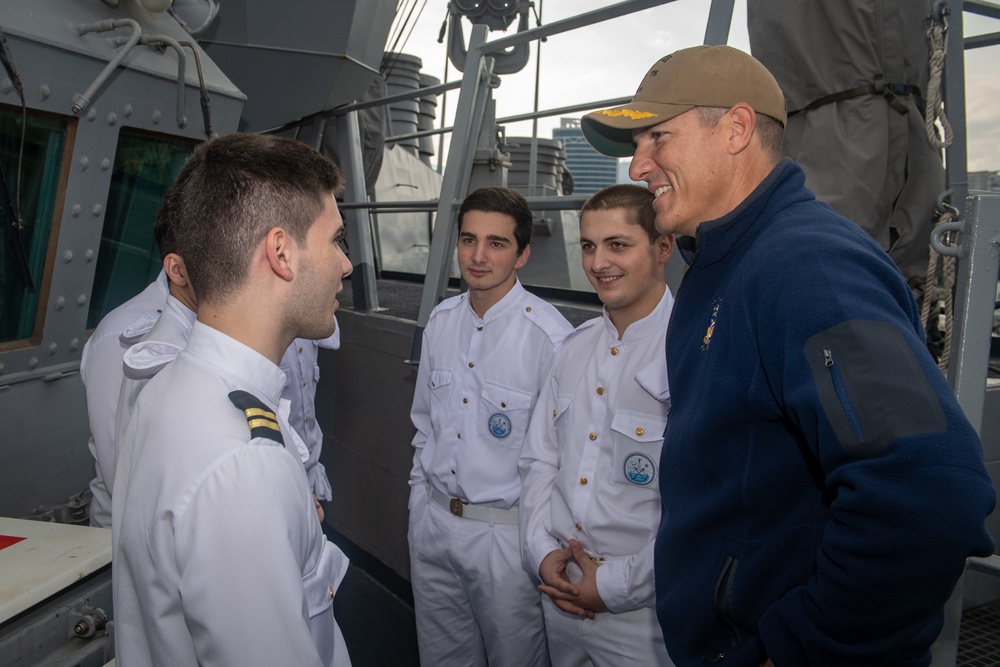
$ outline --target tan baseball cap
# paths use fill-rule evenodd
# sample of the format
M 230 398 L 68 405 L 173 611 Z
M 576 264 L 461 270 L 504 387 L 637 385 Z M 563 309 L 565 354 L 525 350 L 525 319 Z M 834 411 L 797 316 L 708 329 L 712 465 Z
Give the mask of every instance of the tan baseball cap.
M 584 136 L 597 151 L 608 156 L 626 157 L 634 154 L 633 130 L 657 125 L 699 106 L 729 108 L 740 102 L 748 103 L 757 113 L 772 117 L 784 126 L 787 118 L 784 97 L 775 79 L 761 63 L 747 53 L 728 46 L 707 46 L 703 45 L 680 50 L 657 61 L 646 74 L 630 103 L 621 106 L 595 111 L 584 116 L 581 123 Z

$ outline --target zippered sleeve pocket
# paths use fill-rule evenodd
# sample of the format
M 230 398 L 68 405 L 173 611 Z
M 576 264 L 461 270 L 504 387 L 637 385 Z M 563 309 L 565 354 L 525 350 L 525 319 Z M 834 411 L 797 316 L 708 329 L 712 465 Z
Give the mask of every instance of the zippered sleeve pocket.
M 805 342 L 804 353 L 811 370 L 822 408 L 842 448 L 851 456 L 862 457 L 874 456 L 901 437 L 943 431 L 947 425 L 943 410 L 931 384 L 914 353 L 896 326 L 889 322 L 851 319 L 814 335 Z

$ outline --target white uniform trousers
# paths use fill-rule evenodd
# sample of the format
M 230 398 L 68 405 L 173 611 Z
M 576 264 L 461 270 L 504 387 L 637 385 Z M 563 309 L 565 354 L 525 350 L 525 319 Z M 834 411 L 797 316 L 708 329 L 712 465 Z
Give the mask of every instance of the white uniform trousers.
M 547 667 L 549 663 L 541 606 L 536 587 L 522 566 L 518 525 L 496 524 L 455 516 L 431 500 L 429 491 L 411 508 L 408 536 L 420 662 L 427 667 Z
M 667 667 L 675 667 L 667 653 L 662 633 L 655 614 L 655 608 L 647 607 L 615 614 L 608 612 L 598 613 L 593 620 L 567 613 L 557 608 L 548 596 L 543 594 L 542 601 L 552 667 L 620 667 L 624 665 Z

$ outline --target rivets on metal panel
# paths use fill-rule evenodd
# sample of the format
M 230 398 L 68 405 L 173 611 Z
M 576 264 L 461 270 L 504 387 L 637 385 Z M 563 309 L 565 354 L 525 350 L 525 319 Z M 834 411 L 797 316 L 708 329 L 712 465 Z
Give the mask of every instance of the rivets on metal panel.
M 95 217 L 99 217 L 101 214 L 103 210 L 103 208 L 101 204 L 95 204 L 92 210 L 92 212 Z
M 154 125 L 159 124 L 162 119 L 162 114 L 159 110 L 155 110 L 152 115 L 152 121 Z
M 111 167 L 111 163 L 110 159 L 106 158 L 104 158 L 101 162 L 101 169 L 106 171 L 107 170 Z
M 13 88 L 13 84 L 10 78 L 4 78 L 0 83 L 0 92 L 3 92 L 5 94 L 9 94 Z
M 93 261 L 95 257 L 95 253 L 92 249 L 88 249 L 85 254 L 85 259 L 88 263 Z
M 108 114 L 106 118 L 109 125 L 112 126 L 116 125 L 118 119 L 117 114 L 112 112 Z
M 126 104 L 123 110 L 123 114 L 125 118 L 129 118 L 132 114 L 133 112 L 133 108 L 131 104 Z
M 37 357 L 31 357 L 28 362 L 28 366 L 30 369 L 34 369 L 38 366 L 39 362 Z
M 82 294 L 77 298 L 77 302 L 78 306 L 83 306 L 87 304 L 88 300 L 88 298 L 86 294 Z
M 63 259 L 65 263 L 70 263 L 73 259 L 73 254 L 71 250 L 66 250 L 63 255 Z
M 78 338 L 72 338 L 69 344 L 69 350 L 72 352 L 78 351 L 80 342 Z
M 82 171 L 88 170 L 89 165 L 89 158 L 83 155 L 79 160 L 79 164 Z
M 78 204 L 74 204 L 71 208 L 71 215 L 74 217 L 79 217 L 80 213 L 81 213 L 82 207 Z
M 48 349 L 48 354 L 51 356 L 55 354 L 58 348 L 58 344 L 54 342 L 49 344 Z
M 59 296 L 55 302 L 55 309 L 58 311 L 63 309 L 65 305 L 65 297 Z
M 89 121 L 93 122 L 96 119 L 97 115 L 96 109 L 92 108 L 88 111 L 86 118 Z
M 42 84 L 39 88 L 39 99 L 44 101 L 50 96 L 51 92 L 49 86 L 46 84 Z

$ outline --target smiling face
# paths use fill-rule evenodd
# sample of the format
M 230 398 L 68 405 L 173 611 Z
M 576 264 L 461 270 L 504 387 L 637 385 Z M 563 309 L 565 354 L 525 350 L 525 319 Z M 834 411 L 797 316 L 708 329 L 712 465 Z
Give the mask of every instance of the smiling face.
M 620 336 L 630 324 L 647 316 L 654 310 L 662 297 L 665 289 L 664 267 L 673 250 L 673 237 L 661 235 L 651 242 L 648 233 L 638 224 L 635 210 L 617 208 L 604 210 L 586 210 L 581 214 L 580 228 L 583 269 L 605 307 Z
M 300 247 L 300 258 L 295 287 L 295 297 L 292 309 L 297 323 L 295 337 L 314 339 L 323 339 L 333 334 L 335 327 L 334 313 L 340 305 L 336 298 L 343 288 L 342 280 L 352 273 L 352 266 L 344 251 L 345 227 L 332 195 L 326 199 L 323 210 L 307 233 L 305 241 Z
M 703 126 L 698 109 L 694 109 L 662 123 L 633 132 L 636 148 L 629 170 L 630 177 L 637 181 L 645 181 L 656 198 L 652 204 L 656 213 L 656 227 L 662 233 L 681 234 L 693 236 L 699 223 L 721 217 L 730 212 L 734 206 L 731 199 L 733 181 L 728 158 L 726 122 L 719 122 L 713 127 Z
M 476 313 L 482 318 L 486 311 L 506 295 L 516 282 L 516 271 L 526 263 L 530 249 L 528 245 L 520 253 L 514 235 L 516 223 L 513 217 L 504 213 L 469 210 L 463 215 L 460 225 L 457 256 L 461 274 L 469 289 L 469 298 Z

